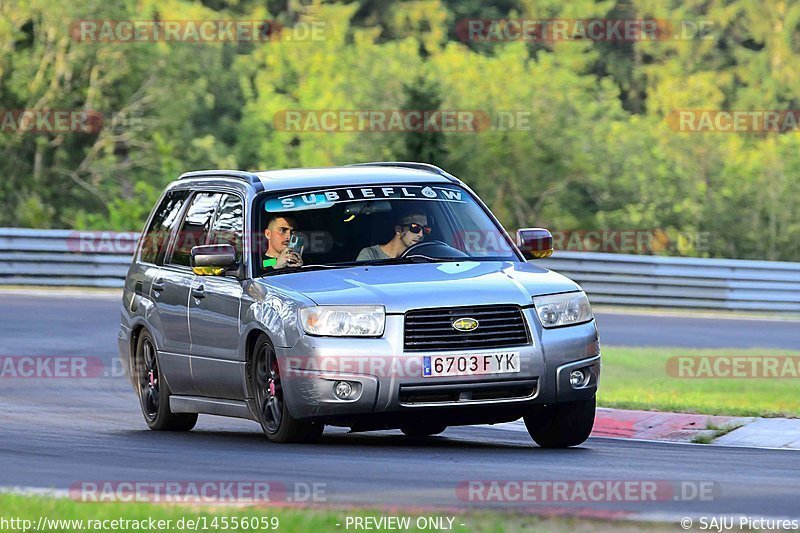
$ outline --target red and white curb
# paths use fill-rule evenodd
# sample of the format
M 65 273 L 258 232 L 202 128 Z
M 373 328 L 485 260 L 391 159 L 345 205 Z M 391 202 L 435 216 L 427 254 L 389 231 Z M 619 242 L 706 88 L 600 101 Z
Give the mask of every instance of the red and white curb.
M 752 418 L 618 409 L 598 408 L 592 436 L 618 438 L 647 441 L 658 441 L 678 443 L 694 443 L 698 437 L 712 437 L 719 429 L 736 428 L 726 434 L 714 439 L 711 443 L 717 445 L 779 449 L 800 449 L 800 419 L 772 418 Z M 492 428 L 526 432 L 525 424 L 521 421 L 485 426 Z

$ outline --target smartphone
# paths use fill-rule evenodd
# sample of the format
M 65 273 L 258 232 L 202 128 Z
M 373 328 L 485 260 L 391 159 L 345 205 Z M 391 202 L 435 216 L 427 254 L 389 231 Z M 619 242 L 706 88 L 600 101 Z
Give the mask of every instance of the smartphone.
M 296 233 L 291 236 L 288 246 L 289 249 L 294 252 L 299 256 L 303 256 L 302 255 L 304 248 L 304 241 L 303 237 L 299 234 Z

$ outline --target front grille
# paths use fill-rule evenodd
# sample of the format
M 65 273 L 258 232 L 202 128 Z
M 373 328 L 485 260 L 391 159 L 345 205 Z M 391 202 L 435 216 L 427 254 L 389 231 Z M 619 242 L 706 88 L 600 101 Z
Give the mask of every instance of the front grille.
M 418 310 L 410 311 L 405 314 L 404 345 L 405 351 L 465 350 L 484 348 L 497 348 L 530 344 L 528 329 L 520 307 L 508 305 L 506 306 L 484 306 Z M 453 322 L 461 318 L 471 318 L 478 321 L 478 327 L 471 331 L 458 331 L 453 326 Z
M 401 386 L 399 392 L 399 402 L 403 405 L 408 405 L 434 403 L 463 403 L 494 400 L 512 400 L 532 397 L 536 393 L 537 385 L 537 380 L 517 380 L 504 382 L 484 383 L 451 384 L 443 385 Z

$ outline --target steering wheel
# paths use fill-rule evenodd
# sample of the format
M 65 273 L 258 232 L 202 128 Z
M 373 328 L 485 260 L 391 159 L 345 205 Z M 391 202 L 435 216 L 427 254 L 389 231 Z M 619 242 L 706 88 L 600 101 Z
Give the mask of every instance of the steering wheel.
M 425 241 L 417 243 L 411 246 L 404 251 L 399 257 L 408 257 L 412 255 L 417 255 L 419 251 L 427 247 L 436 246 L 443 246 L 457 251 L 459 251 L 448 244 L 442 241 L 438 240 L 432 240 L 430 241 Z

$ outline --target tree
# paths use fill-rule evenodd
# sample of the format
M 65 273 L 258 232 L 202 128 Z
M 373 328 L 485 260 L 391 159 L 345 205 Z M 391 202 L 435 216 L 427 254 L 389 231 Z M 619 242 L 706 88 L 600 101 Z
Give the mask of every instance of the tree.
M 405 134 L 405 153 L 401 155 L 402 160 L 426 162 L 440 164 L 446 160 L 447 150 L 444 134 L 440 131 L 426 131 L 412 131 Z M 402 109 L 426 112 L 440 111 L 443 100 L 439 94 L 439 86 L 423 77 L 417 77 L 412 84 L 404 86 L 405 102 Z

